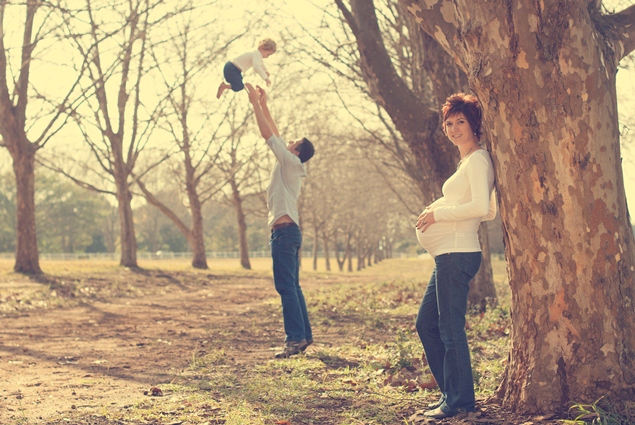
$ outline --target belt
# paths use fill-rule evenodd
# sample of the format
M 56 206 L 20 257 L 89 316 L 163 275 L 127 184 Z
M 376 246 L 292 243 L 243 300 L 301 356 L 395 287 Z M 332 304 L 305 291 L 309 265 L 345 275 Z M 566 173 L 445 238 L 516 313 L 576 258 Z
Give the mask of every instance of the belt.
M 289 227 L 297 227 L 297 224 L 293 222 L 286 222 L 282 223 L 274 224 L 272 227 L 272 232 L 279 229 Z

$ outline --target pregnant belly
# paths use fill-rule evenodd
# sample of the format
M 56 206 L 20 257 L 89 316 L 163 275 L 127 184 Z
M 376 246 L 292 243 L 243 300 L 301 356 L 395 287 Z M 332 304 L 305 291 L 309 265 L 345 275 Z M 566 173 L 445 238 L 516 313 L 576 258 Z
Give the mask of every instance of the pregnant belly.
M 428 252 L 433 255 L 438 247 L 446 240 L 454 234 L 454 226 L 450 223 L 442 222 L 432 224 L 423 234 L 419 229 L 415 229 L 417 239 L 421 246 Z

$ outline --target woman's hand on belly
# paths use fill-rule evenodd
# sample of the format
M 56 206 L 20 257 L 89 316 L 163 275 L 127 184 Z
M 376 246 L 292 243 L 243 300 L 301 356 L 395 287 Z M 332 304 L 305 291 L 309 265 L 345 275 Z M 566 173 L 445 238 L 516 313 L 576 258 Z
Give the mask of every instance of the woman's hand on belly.
M 436 222 L 434 218 L 434 213 L 431 209 L 427 208 L 420 214 L 416 223 L 416 228 L 420 230 L 422 233 L 426 230 L 433 224 Z

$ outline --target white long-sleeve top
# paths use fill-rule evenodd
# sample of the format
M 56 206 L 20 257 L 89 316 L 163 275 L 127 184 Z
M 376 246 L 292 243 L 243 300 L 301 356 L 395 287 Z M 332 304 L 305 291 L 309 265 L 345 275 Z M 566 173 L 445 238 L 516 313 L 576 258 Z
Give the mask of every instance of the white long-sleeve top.
M 443 196 L 432 203 L 429 207 L 434 213 L 435 222 L 423 232 L 416 229 L 417 239 L 424 249 L 433 257 L 443 254 L 455 252 L 481 252 L 477 231 L 481 221 L 492 220 L 496 214 L 496 201 L 494 191 L 494 170 L 489 152 L 483 149 L 479 149 L 464 159 L 457 171 L 445 182 L 442 188 Z
M 263 58 L 262 53 L 257 48 L 256 51 L 250 52 L 245 53 L 235 58 L 231 62 L 239 68 L 243 73 L 253 66 L 255 72 L 257 72 L 265 81 L 268 77 L 267 72 L 268 72 L 263 62 Z
M 276 157 L 276 162 L 270 177 L 270 183 L 267 190 L 268 224 L 270 227 L 280 218 L 287 214 L 295 223 L 299 225 L 299 216 L 297 204 L 301 189 L 302 181 L 306 174 L 306 166 L 301 161 L 299 157 L 289 151 L 284 141 L 275 135 L 272 135 L 266 142 Z

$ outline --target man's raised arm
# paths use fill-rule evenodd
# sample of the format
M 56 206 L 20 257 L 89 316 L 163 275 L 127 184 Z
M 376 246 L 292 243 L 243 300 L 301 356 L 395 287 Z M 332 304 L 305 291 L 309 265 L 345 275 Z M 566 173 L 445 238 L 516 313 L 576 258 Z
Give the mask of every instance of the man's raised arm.
M 260 103 L 265 117 L 270 126 L 271 129 L 276 136 L 280 137 L 279 131 L 269 111 L 267 104 L 267 95 L 264 89 L 258 86 L 257 89 L 260 93 Z
M 271 126 L 272 121 L 265 101 L 265 108 L 261 107 L 261 99 L 262 95 L 261 91 L 254 88 L 251 84 L 247 83 L 245 87 L 248 93 L 249 99 L 253 107 L 259 129 L 262 137 L 267 140 L 274 134 L 279 135 L 274 123 L 275 133 Z M 266 113 L 262 109 L 266 109 Z

